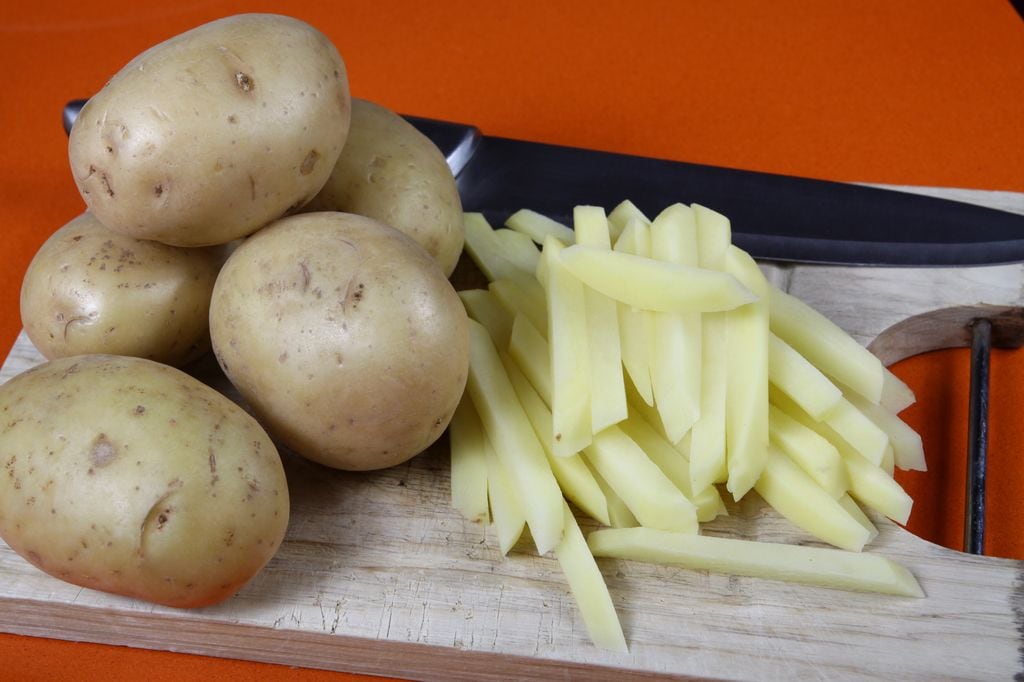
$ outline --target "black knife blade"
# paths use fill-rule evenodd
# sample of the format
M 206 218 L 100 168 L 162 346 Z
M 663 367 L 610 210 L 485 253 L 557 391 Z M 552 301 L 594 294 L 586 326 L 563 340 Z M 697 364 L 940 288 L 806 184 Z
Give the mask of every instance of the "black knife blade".
M 568 224 L 573 205 L 590 204 L 611 207 L 628 198 L 650 216 L 674 202 L 699 203 L 729 216 L 735 243 L 759 259 L 852 265 L 911 266 L 960 266 L 998 264 L 1024 261 L 1024 216 L 960 202 L 844 183 L 674 161 L 481 135 L 473 126 L 411 116 L 405 117 L 440 148 L 456 176 L 464 210 L 484 213 L 495 225 L 520 208 L 529 208 Z M 84 100 L 70 102 L 64 110 L 64 128 L 68 132 Z

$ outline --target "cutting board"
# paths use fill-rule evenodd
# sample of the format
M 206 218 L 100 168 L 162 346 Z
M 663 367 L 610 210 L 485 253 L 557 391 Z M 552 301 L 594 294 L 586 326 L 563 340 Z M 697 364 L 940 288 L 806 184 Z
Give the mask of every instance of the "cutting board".
M 292 500 L 291 524 L 278 554 L 250 584 L 226 603 L 198 610 L 176 610 L 75 587 L 42 574 L 0 542 L 0 630 L 13 633 L 195 653 L 309 667 L 425 679 L 609 679 L 666 676 L 724 679 L 1007 679 L 1024 676 L 1024 562 L 970 556 L 923 541 L 883 518 L 872 517 L 881 532 L 867 549 L 903 563 L 916 575 L 927 596 L 917 599 L 861 594 L 617 560 L 599 561 L 630 645 L 628 655 L 598 651 L 590 642 L 555 558 L 536 556 L 527 540 L 502 558 L 495 539 L 483 526 L 464 520 L 450 508 L 447 443 L 444 439 L 412 461 L 385 472 L 359 473 L 332 471 L 283 452 Z M 889 363 L 924 350 L 966 344 L 964 324 L 977 315 L 1014 315 L 1012 308 L 1023 304 L 1024 264 L 958 269 L 901 269 L 765 265 L 770 280 L 826 314 Z M 752 493 L 705 529 L 716 534 L 791 543 L 818 544 L 768 508 Z M 902 188 L 936 194 L 1024 213 L 1024 194 Z M 43 360 L 22 333 L 0 371 L 0 383 Z M 218 387 L 227 388 L 211 362 L 198 369 Z

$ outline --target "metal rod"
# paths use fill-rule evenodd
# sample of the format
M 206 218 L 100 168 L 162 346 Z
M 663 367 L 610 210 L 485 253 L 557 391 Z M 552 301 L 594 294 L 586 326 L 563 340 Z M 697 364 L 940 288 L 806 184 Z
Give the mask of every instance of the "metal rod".
M 984 554 L 986 494 L 986 469 L 987 463 L 989 388 L 992 323 L 987 319 L 981 318 L 972 322 L 972 338 L 968 440 L 968 460 L 965 511 L 964 551 L 973 554 Z

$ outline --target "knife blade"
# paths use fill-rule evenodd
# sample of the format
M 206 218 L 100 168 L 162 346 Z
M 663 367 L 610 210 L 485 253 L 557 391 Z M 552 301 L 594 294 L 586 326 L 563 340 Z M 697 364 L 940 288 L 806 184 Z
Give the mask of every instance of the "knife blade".
M 1000 264 L 1024 261 L 1024 216 L 961 202 L 846 183 L 698 164 L 483 135 L 475 126 L 413 116 L 404 117 L 436 144 L 445 156 L 456 178 L 465 212 L 481 212 L 494 224 L 500 224 L 517 209 L 530 208 L 569 225 L 572 207 L 583 203 L 610 207 L 628 198 L 650 216 L 674 202 L 699 203 L 730 217 L 734 242 L 758 259 L 810 263 L 887 266 L 959 266 Z M 85 100 L 75 100 L 66 105 L 62 121 L 68 133 Z

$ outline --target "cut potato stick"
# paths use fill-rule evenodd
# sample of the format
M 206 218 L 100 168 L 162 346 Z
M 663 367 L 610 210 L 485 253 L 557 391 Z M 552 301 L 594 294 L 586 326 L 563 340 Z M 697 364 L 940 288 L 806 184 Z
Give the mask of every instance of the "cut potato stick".
M 842 453 L 850 481 L 850 494 L 861 503 L 902 525 L 907 523 L 914 502 L 898 483 L 880 467 L 872 464 L 858 453 L 854 452 Z
M 698 260 L 700 267 L 717 270 L 724 269 L 726 253 L 731 245 L 731 224 L 727 217 L 713 210 L 698 204 L 691 205 L 696 220 L 698 248 Z
M 769 401 L 788 415 L 820 435 L 838 449 L 840 455 L 844 456 L 848 453 L 856 453 L 857 451 L 850 443 L 826 423 L 816 421 L 805 412 L 790 398 L 773 385 L 769 385 Z M 881 453 L 873 453 L 878 456 L 871 463 L 876 466 L 881 464 L 884 448 Z
M 482 425 L 468 395 L 464 394 L 455 411 L 449 426 L 451 466 L 451 478 L 450 485 L 452 507 L 471 521 L 487 524 L 489 520 L 488 503 L 488 485 L 487 466 L 485 454 L 485 438 Z
M 548 321 L 546 305 L 546 293 L 537 281 L 531 278 L 519 278 L 515 279 L 498 279 L 489 283 L 488 289 L 504 308 L 513 316 L 520 313 L 526 316 L 537 330 L 546 338 L 548 333 Z
M 881 405 L 875 405 L 851 393 L 848 398 L 852 404 L 886 433 L 894 450 L 894 463 L 896 467 L 905 470 L 927 471 L 921 436 L 894 413 Z
M 627 303 L 617 302 L 620 338 L 620 349 L 623 365 L 632 383 L 646 404 L 653 406 L 654 400 L 649 369 L 650 361 L 651 338 L 653 333 L 653 318 L 651 312 L 637 309 Z M 649 230 L 646 224 L 635 218 L 631 218 L 614 246 L 615 250 L 636 255 L 643 255 L 649 253 Z
M 586 541 L 568 505 L 563 503 L 564 525 L 565 530 L 562 540 L 555 549 L 555 554 L 569 585 L 591 641 L 601 649 L 622 653 L 628 652 L 619 620 L 605 582 Z
M 604 493 L 609 514 L 610 526 L 614 528 L 626 528 L 637 527 L 641 525 L 625 503 L 598 472 L 588 462 L 588 468 L 590 468 L 593 476 Z
M 561 252 L 575 247 L 563 247 L 553 238 L 545 241 L 542 257 L 548 270 L 547 303 L 547 315 L 549 323 L 548 340 L 552 382 L 551 406 L 553 425 L 554 453 L 559 456 L 570 456 L 576 454 L 589 444 L 592 440 L 589 347 L 585 314 L 584 287 L 563 264 Z
M 513 322 L 509 345 L 509 353 L 527 377 L 546 405 L 550 407 L 552 398 L 550 353 L 547 341 L 533 326 L 523 314 L 517 314 Z
M 470 357 L 468 389 L 488 437 L 510 477 L 520 499 L 530 501 L 523 511 L 539 552 L 543 554 L 549 551 L 560 541 L 562 532 L 561 492 L 548 463 L 547 458 L 528 418 L 519 402 L 492 341 L 482 325 L 470 319 Z
M 825 374 L 874 403 L 878 403 L 881 398 L 884 379 L 884 368 L 879 360 L 837 325 L 802 301 L 776 288 L 770 287 L 771 330 Z
M 788 344 L 775 334 L 771 334 L 769 349 L 769 381 L 791 398 L 814 419 L 819 421 L 840 402 L 844 394 L 824 374 Z
M 655 403 L 670 441 L 676 442 L 687 433 L 699 417 L 701 398 L 701 318 L 699 313 L 678 313 L 654 312 L 654 330 L 651 350 L 650 371 Z M 660 213 L 651 225 L 651 251 L 654 258 L 667 262 L 693 267 L 697 266 L 697 247 L 696 222 L 691 209 L 680 204 L 674 204 Z
M 848 400 L 841 398 L 839 402 L 830 410 L 822 421 L 830 427 L 853 448 L 872 462 L 881 462 L 889 442 L 888 434 L 878 426 Z
M 882 393 L 879 404 L 896 415 L 917 401 L 911 388 L 888 369 L 883 368 L 883 380 Z
M 726 342 L 729 362 L 726 380 L 726 460 L 728 475 L 726 486 L 736 501 L 740 499 L 753 487 L 765 465 L 769 438 L 768 420 L 769 330 L 768 285 L 758 266 L 747 253 L 732 246 L 726 254 L 726 269 L 760 299 L 726 313 Z
M 860 551 L 868 540 L 870 532 L 839 503 L 775 446 L 769 445 L 767 462 L 755 488 L 764 500 L 783 516 L 818 539 L 846 550 Z
M 535 273 L 540 254 L 539 250 L 530 237 L 519 232 L 505 228 L 494 229 L 494 236 L 503 257 L 512 263 L 526 274 L 531 276 Z
M 589 533 L 588 544 L 594 556 L 636 560 L 675 565 L 692 569 L 800 583 L 847 590 L 879 593 L 911 597 L 923 597 L 924 593 L 914 576 L 903 566 L 878 555 L 823 548 L 674 533 L 644 528 L 631 529 L 604 529 Z
M 591 427 L 594 432 L 598 432 L 625 419 L 627 414 L 619 328 L 617 302 L 589 287 L 584 287 L 584 299 L 590 366 Z M 574 226 L 577 237 L 577 243 L 610 250 L 611 244 L 607 219 L 602 208 L 589 206 L 577 206 L 574 212 Z
M 482 324 L 486 329 L 497 347 L 503 349 L 507 348 L 510 342 L 513 318 L 505 307 L 501 305 L 497 299 L 490 291 L 482 289 L 471 289 L 458 292 L 469 317 Z
M 503 249 L 494 235 L 494 230 L 481 213 L 466 213 L 464 216 L 465 250 L 490 282 L 499 279 L 521 277 L 525 275 L 533 276 L 533 272 L 525 271 L 503 255 Z
M 702 336 L 701 392 L 700 413 L 691 430 L 690 465 L 691 486 L 693 490 L 703 490 L 714 483 L 726 480 L 726 388 L 728 372 L 728 349 L 726 343 L 726 313 L 707 313 L 702 316 L 701 332 Z
M 565 265 L 579 280 L 614 299 L 642 309 L 665 312 L 705 312 L 730 310 L 757 298 L 730 274 L 655 260 L 630 254 L 574 245 L 565 248 L 562 259 Z
M 842 494 L 837 500 L 841 506 L 869 532 L 868 543 L 874 540 L 878 534 L 878 530 L 854 499 L 848 494 Z
M 769 433 L 770 441 L 788 456 L 833 498 L 838 498 L 844 494 L 848 487 L 846 468 L 835 446 L 826 439 L 773 405 L 769 405 Z
M 895 456 L 893 447 L 890 443 L 885 450 L 879 467 L 890 477 L 894 477 L 895 469 Z
M 504 223 L 507 227 L 526 235 L 538 244 L 543 244 L 548 236 L 554 237 L 565 245 L 569 245 L 575 242 L 575 236 L 572 229 L 544 215 L 528 209 L 522 209 L 512 214 Z
M 624 200 L 611 211 L 608 216 L 610 230 L 613 241 L 615 240 L 622 234 L 630 220 L 635 220 L 644 224 L 650 224 L 650 221 L 644 213 L 629 200 Z
M 692 532 L 697 532 L 696 508 L 651 460 L 645 452 L 616 425 L 596 434 L 592 443 L 583 452 L 588 461 L 623 501 L 641 524 L 646 527 Z
M 519 540 L 526 524 L 526 520 L 522 505 L 506 469 L 502 464 L 489 440 L 485 438 L 485 462 L 487 469 L 487 486 L 494 531 L 498 537 L 499 547 L 503 555 L 507 555 Z
M 549 464 L 564 495 L 586 514 L 604 525 L 610 525 L 606 498 L 590 470 L 579 455 L 568 457 L 557 457 L 553 454 L 550 439 L 553 430 L 550 410 L 522 371 L 509 355 L 502 354 L 501 359 L 518 398 L 532 425 L 548 457 Z

